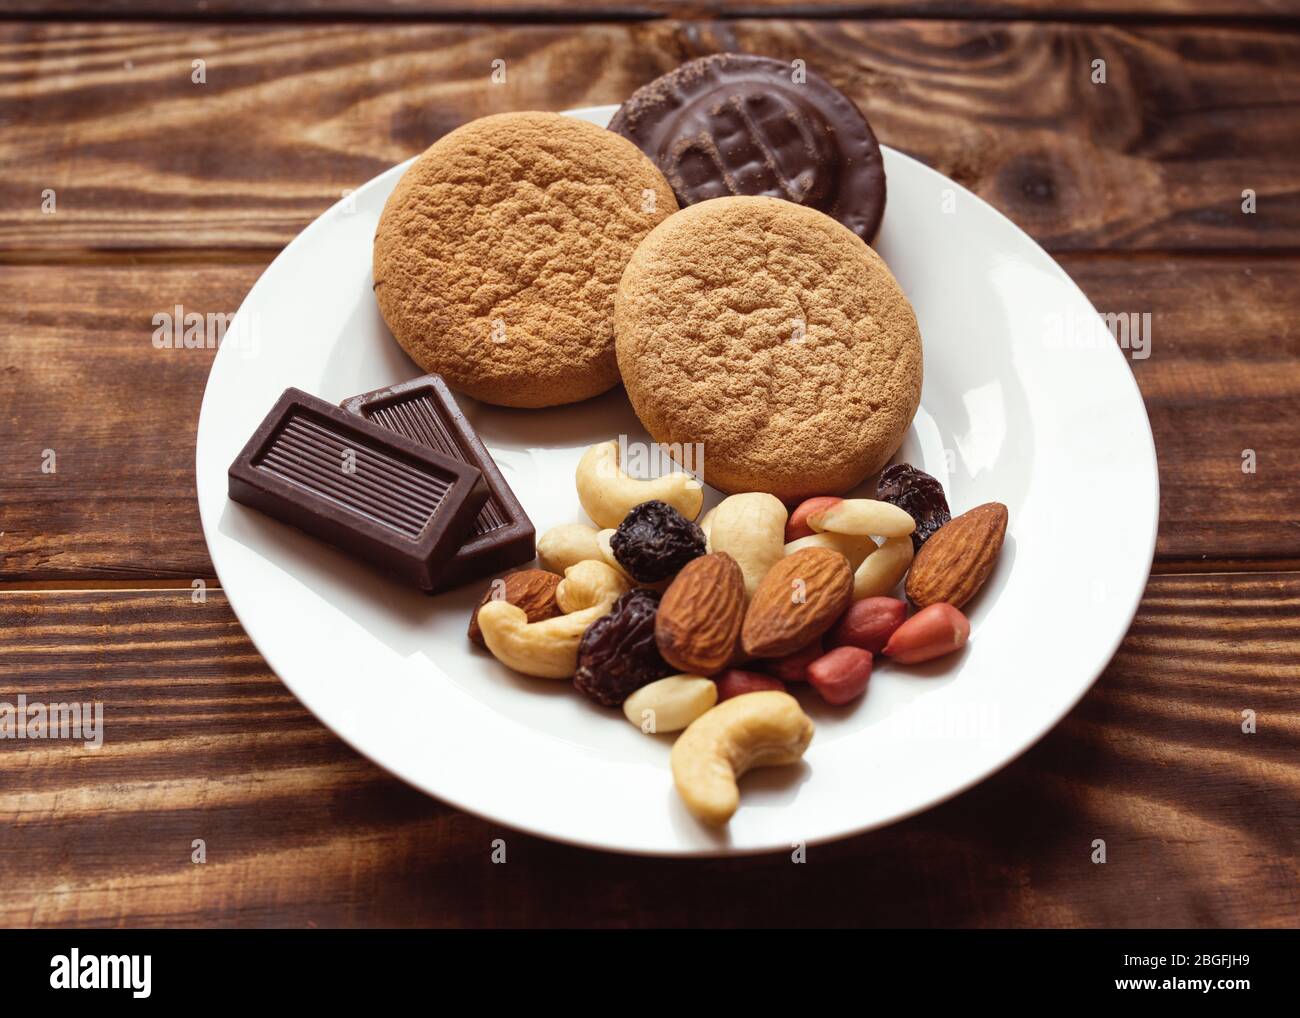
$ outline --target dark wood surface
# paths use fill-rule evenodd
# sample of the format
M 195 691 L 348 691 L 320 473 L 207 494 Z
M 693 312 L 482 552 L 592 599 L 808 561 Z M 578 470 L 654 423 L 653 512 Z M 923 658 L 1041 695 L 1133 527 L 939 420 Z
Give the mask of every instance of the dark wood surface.
M 105 700 L 112 711 L 112 738 L 95 752 L 53 743 L 9 744 L 0 757 L 0 872 L 26 875 L 0 895 L 0 924 L 421 924 L 582 925 L 587 923 L 989 925 L 1290 925 L 1300 909 L 1294 830 L 1300 805 L 1295 769 L 1300 737 L 1295 710 L 1295 662 L 1300 653 L 1300 575 L 1262 574 L 1162 576 L 1153 580 L 1130 636 L 1097 686 L 1055 731 L 1001 773 L 950 803 L 880 832 L 811 850 L 802 867 L 780 854 L 753 860 L 673 861 L 635 859 L 557 846 L 457 812 L 398 783 L 348 749 L 300 706 L 263 663 L 218 593 L 196 606 L 188 590 L 0 592 L 0 624 L 23 639 L 0 644 L 0 667 L 65 700 Z M 1240 638 L 1230 643 L 1206 636 L 1230 614 Z M 207 864 L 192 865 L 190 845 L 197 837 L 207 844 Z M 491 863 L 492 841 L 506 839 L 507 865 Z M 1240 731 L 1244 709 L 1257 711 L 1257 734 Z M 1106 841 L 1107 864 L 1091 863 L 1092 842 Z
M 1296 925 L 1300 920 L 1300 708 L 1300 18 L 1297 4 L 1096 0 L 1065 3 L 747 4 L 740 19 L 694 20 L 715 4 L 576 5 L 555 25 L 534 5 L 211 1 L 206 8 L 156 1 L 19 3 L 0 27 L 0 701 L 26 692 L 105 701 L 114 737 L 96 752 L 63 742 L 0 742 L 0 924 L 453 925 Z M 214 583 L 194 504 L 193 437 L 212 350 L 155 351 L 151 316 L 172 307 L 231 313 L 277 250 L 338 197 L 460 122 L 488 111 L 610 103 L 684 58 L 726 47 L 804 58 L 855 97 L 883 138 L 975 189 L 1049 247 L 1101 311 L 1152 313 L 1153 355 L 1131 363 L 1155 430 L 1161 469 L 1161 527 L 1155 573 L 1132 631 L 1094 690 L 1057 729 L 1003 772 L 948 804 L 886 830 L 813 850 L 802 868 L 782 856 L 742 861 L 667 862 L 581 852 L 496 828 L 413 792 L 345 747 L 284 689 L 247 640 Z M 486 76 L 495 57 L 507 59 L 508 85 L 491 87 Z M 491 865 L 490 842 L 507 838 L 509 865 Z M 1093 58 L 1107 59 L 1108 84 L 1090 84 Z M 207 85 L 189 82 L 194 58 L 207 59 Z M 1089 862 L 1093 839 L 1107 840 L 1107 865 Z M 194 577 L 212 585 L 203 605 L 189 596 Z M 194 838 L 207 842 L 208 863 L 190 863 Z M 1241 214 L 1243 189 L 1257 192 L 1258 213 Z M 58 213 L 40 213 L 44 189 L 56 190 Z M 1256 711 L 1258 732 L 1241 732 L 1242 710 Z M 58 473 L 41 473 L 44 450 L 56 451 Z M 1243 450 L 1256 450 L 1257 472 L 1241 471 Z
M 615 102 L 684 59 L 723 48 L 801 59 L 856 98 L 885 142 L 920 158 L 997 205 L 1050 250 L 1300 250 L 1300 102 L 1300 33 L 1274 27 L 913 20 L 744 20 L 720 22 L 656 21 L 592 25 L 338 24 L 0 23 L 5 148 L 0 187 L 0 246 L 18 252 L 144 249 L 279 249 L 339 197 L 472 116 L 533 107 L 560 109 Z M 65 192 L 56 215 L 42 215 L 39 196 L 46 187 Z M 1092 60 L 1107 60 L 1107 84 L 1091 84 Z M 1244 189 L 1256 192 L 1259 212 L 1241 214 Z M 505 84 L 488 80 L 494 59 L 506 61 Z M 206 84 L 191 83 L 194 59 L 206 60 Z
M 1292 0 L 738 0 L 629 0 L 565 0 L 557 4 L 538 0 L 7 0 L 6 11 L 31 16 L 56 14 L 118 18 L 219 19 L 270 19 L 299 18 L 376 20 L 380 18 L 498 21 L 549 21 L 646 20 L 659 18 L 818 17 L 900 18 L 920 16 L 945 19 L 1012 18 L 1043 20 L 1082 19 L 1185 21 L 1191 19 L 1288 23 L 1300 20 L 1300 7 Z

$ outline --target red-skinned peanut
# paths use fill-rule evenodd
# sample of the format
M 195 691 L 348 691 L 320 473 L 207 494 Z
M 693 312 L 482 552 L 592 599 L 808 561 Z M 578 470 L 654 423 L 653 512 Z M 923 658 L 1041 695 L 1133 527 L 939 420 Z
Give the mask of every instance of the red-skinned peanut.
M 718 694 L 717 699 L 719 703 L 734 697 L 749 693 L 768 690 L 785 691 L 785 684 L 770 676 L 755 672 L 738 669 L 729 669 L 714 677 Z
M 807 523 L 807 518 L 812 514 L 826 509 L 842 501 L 842 497 L 834 496 L 816 496 L 805 500 L 798 505 L 790 515 L 787 521 L 785 531 L 785 543 L 810 536 L 815 532 Z
M 808 665 L 824 653 L 824 647 L 821 637 L 810 644 L 788 655 L 778 658 L 771 658 L 758 662 L 758 667 L 785 682 L 806 682 Z
M 852 646 L 877 653 L 883 649 L 892 634 L 906 620 L 907 608 L 906 603 L 898 599 L 887 597 L 868 597 L 853 603 L 838 623 L 824 637 L 827 647 Z
M 924 662 L 952 653 L 965 645 L 970 635 L 970 623 L 961 611 L 947 603 L 941 602 L 922 609 L 896 629 L 884 648 L 884 654 L 901 664 L 912 664 Z
M 808 681 L 829 704 L 838 705 L 846 703 L 863 694 L 870 678 L 873 665 L 873 656 L 871 652 L 857 647 L 843 646 L 830 651 L 813 662 L 808 669 Z

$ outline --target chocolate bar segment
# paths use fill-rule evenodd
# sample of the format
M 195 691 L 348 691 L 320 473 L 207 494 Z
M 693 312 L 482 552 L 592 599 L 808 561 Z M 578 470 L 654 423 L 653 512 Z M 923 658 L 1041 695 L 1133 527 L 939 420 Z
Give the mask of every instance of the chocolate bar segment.
M 467 539 L 446 566 L 435 590 L 445 589 L 530 562 L 535 554 L 535 529 L 489 452 L 460 409 L 441 376 L 432 374 L 393 386 L 380 389 L 344 400 L 342 407 L 348 411 L 446 455 L 472 465 L 482 473 L 490 491 Z
M 287 389 L 229 469 L 229 497 L 294 526 L 423 589 L 434 590 L 472 526 L 490 491 L 478 468 L 371 423 L 297 389 Z

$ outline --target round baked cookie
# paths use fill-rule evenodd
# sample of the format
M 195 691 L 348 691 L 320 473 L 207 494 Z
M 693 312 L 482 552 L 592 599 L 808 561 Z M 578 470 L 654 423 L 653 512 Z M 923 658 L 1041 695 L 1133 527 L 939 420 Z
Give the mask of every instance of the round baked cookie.
M 684 209 L 654 229 L 635 251 L 621 279 L 616 306 L 617 357 L 626 389 L 638 417 L 657 443 L 702 443 L 705 481 L 726 492 L 764 491 L 788 500 L 847 491 L 884 465 L 899 446 L 920 402 L 923 348 L 913 308 L 882 259 L 853 232 L 817 210 L 769 197 L 739 196 L 709 200 Z
M 620 380 L 614 351 L 613 306 L 619 278 L 633 250 L 652 228 L 678 208 L 671 189 L 658 169 L 630 141 L 587 122 L 551 113 L 525 112 L 488 116 L 463 125 L 434 143 L 404 174 L 387 201 L 375 233 L 373 255 L 374 290 L 383 317 L 401 346 L 426 371 L 440 373 L 450 385 L 480 400 L 505 406 L 538 407 L 573 402 L 605 392 Z

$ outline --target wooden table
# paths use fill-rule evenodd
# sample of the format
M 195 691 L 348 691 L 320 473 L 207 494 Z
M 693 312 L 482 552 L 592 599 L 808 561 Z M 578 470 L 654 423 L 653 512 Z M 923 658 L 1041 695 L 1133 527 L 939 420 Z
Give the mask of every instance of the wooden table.
M 380 925 L 659 924 L 1285 926 L 1299 921 L 1300 697 L 1300 3 L 1290 0 L 858 0 L 841 4 L 749 0 L 748 16 L 710 22 L 711 0 L 582 1 L 555 20 L 526 0 L 273 0 L 8 0 L 0 30 L 0 700 L 103 701 L 108 735 L 98 752 L 64 741 L 0 743 L 0 922 L 9 925 Z M 212 349 L 155 350 L 153 316 L 166 312 L 231 313 L 277 251 L 342 193 L 414 153 L 454 125 L 488 112 L 610 103 L 686 58 L 725 48 L 803 59 L 857 99 L 885 142 L 917 156 L 998 206 L 1055 254 L 1101 311 L 1152 314 L 1152 356 L 1132 362 L 1159 445 L 1162 520 L 1155 569 L 1132 631 L 1095 689 L 1057 729 L 1001 773 L 947 804 L 891 828 L 810 852 L 805 866 L 783 857 L 707 862 L 640 860 L 571 849 L 503 830 L 416 793 L 345 747 L 286 691 L 243 634 L 217 586 L 198 523 L 193 470 L 195 425 Z M 507 838 L 508 864 L 491 863 L 495 838 Z M 489 82 L 495 59 L 506 60 L 506 84 Z M 1106 865 L 1091 862 L 1094 839 L 1106 840 Z M 1106 84 L 1091 81 L 1095 59 L 1106 61 Z

